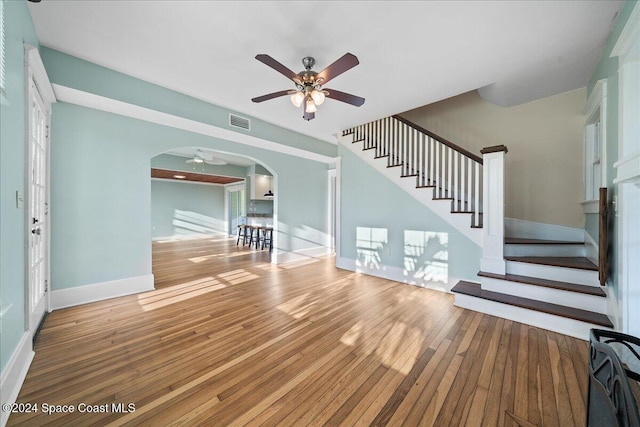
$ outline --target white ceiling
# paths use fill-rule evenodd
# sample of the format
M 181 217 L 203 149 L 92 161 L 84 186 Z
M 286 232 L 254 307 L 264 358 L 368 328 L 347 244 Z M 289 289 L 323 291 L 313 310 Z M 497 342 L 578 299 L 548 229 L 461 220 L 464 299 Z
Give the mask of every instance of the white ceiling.
M 500 105 L 514 105 L 585 86 L 598 60 L 622 1 L 356 1 L 290 2 L 128 0 L 114 1 L 46 0 L 28 5 L 41 44 L 224 107 L 330 142 L 335 142 L 334 134 L 351 126 L 412 109 L 465 92 L 481 88 L 481 96 Z M 348 51 L 359 57 L 360 65 L 331 81 L 328 87 L 367 98 L 365 104 L 358 108 L 330 99 L 320 106 L 314 120 L 307 123 L 286 96 L 255 105 L 250 99 L 257 96 L 294 87 L 288 79 L 254 59 L 256 54 L 266 53 L 297 73 L 302 69 L 301 59 L 305 56 L 316 57 L 315 71 L 319 71 Z

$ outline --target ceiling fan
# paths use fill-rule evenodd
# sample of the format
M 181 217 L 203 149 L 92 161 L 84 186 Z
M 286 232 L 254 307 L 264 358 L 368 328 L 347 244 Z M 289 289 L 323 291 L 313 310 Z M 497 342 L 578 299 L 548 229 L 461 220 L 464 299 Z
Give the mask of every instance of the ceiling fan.
M 198 149 L 194 152 L 193 158 L 187 159 L 185 162 L 188 164 L 200 164 L 204 163 L 212 165 L 225 165 L 228 163 L 223 160 L 218 158 L 214 158 L 211 154 Z
M 294 82 L 296 90 L 284 90 L 253 98 L 252 101 L 257 103 L 286 95 L 290 95 L 291 102 L 297 107 L 303 105 L 304 113 L 303 118 L 308 121 L 314 118 L 317 106 L 322 104 L 326 97 L 357 106 L 363 105 L 365 99 L 354 95 L 332 89 L 322 89 L 324 85 L 334 78 L 359 64 L 357 57 L 351 53 L 347 53 L 319 73 L 312 70 L 316 60 L 312 57 L 305 57 L 301 60 L 305 69 L 297 74 L 267 54 L 258 54 L 255 58 L 259 61 L 279 72 Z

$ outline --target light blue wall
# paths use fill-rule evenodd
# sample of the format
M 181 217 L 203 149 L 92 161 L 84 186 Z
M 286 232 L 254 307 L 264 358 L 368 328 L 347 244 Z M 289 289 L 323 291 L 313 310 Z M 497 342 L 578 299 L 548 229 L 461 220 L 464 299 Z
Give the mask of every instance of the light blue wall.
M 388 266 L 405 269 L 409 281 L 413 275 L 445 273 L 445 283 L 437 279 L 432 285 L 444 287 L 453 278 L 457 279 L 478 280 L 476 275 L 480 268 L 481 248 L 452 227 L 441 218 L 370 166 L 346 148 L 339 146 L 339 154 L 342 158 L 341 177 L 341 257 L 358 261 L 382 269 Z M 367 246 L 372 245 L 376 247 L 372 252 Z
M 5 5 L 6 91 L 8 105 L 3 102 L 0 108 L 0 294 L 0 305 L 11 307 L 0 321 L 0 366 L 3 371 L 25 330 L 24 307 L 25 283 L 24 230 L 24 209 L 16 208 L 16 190 L 25 195 L 25 175 L 24 166 L 25 158 L 24 137 L 25 92 L 24 71 L 24 43 L 38 46 L 38 42 L 27 6 L 25 1 L 6 1 Z
M 610 57 L 612 51 L 634 8 L 640 7 L 636 1 L 627 1 L 621 9 L 614 27 L 608 39 L 600 60 L 591 78 L 587 87 L 589 97 L 598 80 L 607 79 L 607 102 L 606 106 L 607 122 L 606 137 L 607 171 L 607 182 L 609 202 L 617 195 L 617 186 L 613 184 L 616 170 L 613 165 L 618 159 L 618 133 L 619 121 L 618 106 L 619 100 L 618 57 Z M 586 222 L 585 227 L 588 234 L 598 241 L 598 214 L 586 214 Z M 617 296 L 619 287 L 617 282 L 618 276 L 616 269 L 617 265 L 617 252 L 612 249 L 610 265 L 612 269 L 610 276 L 610 282 Z M 612 229 L 609 233 L 610 239 L 616 239 L 618 226 L 616 215 L 611 214 Z M 617 248 L 615 241 L 609 247 Z
M 327 156 L 334 157 L 337 149 L 334 145 L 288 130 L 276 126 L 244 114 L 226 109 L 141 80 L 48 48 L 43 47 L 41 53 L 51 82 L 114 99 L 201 122 L 240 133 L 246 133 L 265 139 Z M 251 119 L 251 132 L 229 126 L 228 117 L 230 112 Z
M 226 234 L 224 225 L 225 221 L 224 202 L 225 193 L 224 186 L 201 184 L 179 181 L 153 179 L 151 183 L 151 221 L 153 238 L 188 235 L 217 234 Z
M 201 147 L 249 157 L 268 167 L 275 176 L 276 207 L 278 214 L 278 248 L 285 251 L 303 250 L 326 244 L 327 222 L 327 164 L 317 162 L 117 115 L 60 102 L 54 106 L 52 126 L 52 207 L 52 290 L 61 289 L 151 274 L 151 182 L 149 175 L 151 159 L 160 153 L 180 147 Z M 60 83 L 109 97 L 119 97 L 124 100 L 197 119 L 214 121 L 216 107 L 48 49 L 43 58 L 52 83 Z M 290 145 L 302 144 L 324 154 L 335 153 L 335 146 L 271 126 L 252 126 L 252 134 L 258 137 L 278 137 L 277 142 Z M 218 112 L 226 120 L 228 113 Z M 128 97 L 132 93 L 137 93 L 140 97 Z M 119 82 L 128 90 L 122 91 Z

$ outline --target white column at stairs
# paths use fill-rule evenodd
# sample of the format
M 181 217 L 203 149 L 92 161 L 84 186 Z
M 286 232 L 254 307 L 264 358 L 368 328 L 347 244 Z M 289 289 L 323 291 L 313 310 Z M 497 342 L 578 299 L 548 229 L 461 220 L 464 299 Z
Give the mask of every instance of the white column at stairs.
M 504 172 L 505 165 L 504 158 L 508 150 L 503 144 L 499 146 L 487 147 L 481 150 L 483 157 L 483 239 L 481 265 L 481 271 L 504 275 L 506 271 L 506 263 L 504 259 Z

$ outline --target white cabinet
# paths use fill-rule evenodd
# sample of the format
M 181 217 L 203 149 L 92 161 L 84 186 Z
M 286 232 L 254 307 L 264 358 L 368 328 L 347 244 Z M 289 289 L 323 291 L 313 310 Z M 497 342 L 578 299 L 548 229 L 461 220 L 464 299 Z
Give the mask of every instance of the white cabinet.
M 273 177 L 268 175 L 263 175 L 255 174 L 257 175 L 252 175 L 250 180 L 251 184 L 250 199 L 255 200 L 272 200 L 274 197 L 265 196 L 270 190 L 273 191 L 272 183 L 273 181 Z

